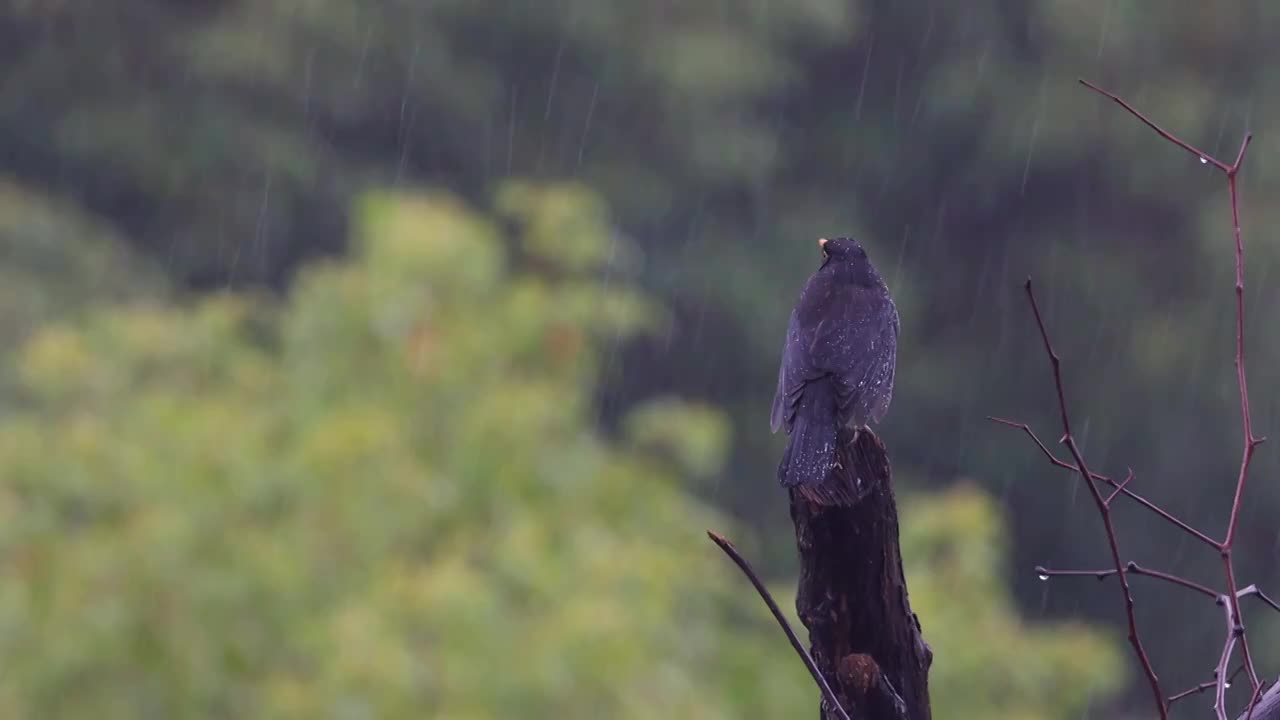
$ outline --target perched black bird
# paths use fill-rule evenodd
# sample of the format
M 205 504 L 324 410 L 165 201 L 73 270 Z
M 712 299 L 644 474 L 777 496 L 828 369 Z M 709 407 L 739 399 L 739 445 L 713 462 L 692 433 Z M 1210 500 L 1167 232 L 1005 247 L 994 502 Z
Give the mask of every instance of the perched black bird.
M 784 425 L 791 436 L 777 471 L 781 485 L 799 488 L 806 496 L 822 504 L 847 505 L 856 499 L 831 471 L 837 464 L 836 448 L 839 427 L 853 426 L 854 436 L 871 421 L 879 422 L 887 410 L 892 397 L 900 319 L 888 290 L 859 243 L 851 238 L 819 239 L 824 262 L 806 283 L 790 319 L 780 367 L 778 384 L 770 421 L 774 432 Z

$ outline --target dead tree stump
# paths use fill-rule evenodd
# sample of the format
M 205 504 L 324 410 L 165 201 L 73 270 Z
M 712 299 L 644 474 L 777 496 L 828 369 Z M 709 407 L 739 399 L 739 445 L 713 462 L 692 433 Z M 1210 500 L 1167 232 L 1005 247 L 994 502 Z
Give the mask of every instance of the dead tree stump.
M 862 431 L 855 442 L 852 431 L 841 428 L 839 454 L 843 484 L 853 492 L 854 503 L 844 506 L 821 505 L 792 489 L 791 506 L 801 564 L 796 606 L 800 619 L 810 633 L 811 655 L 843 706 L 857 720 L 931 720 L 927 675 L 933 655 L 922 635 L 919 620 L 911 610 L 900 556 L 898 518 L 888 458 L 883 443 L 870 431 Z M 822 719 L 835 717 L 824 704 Z

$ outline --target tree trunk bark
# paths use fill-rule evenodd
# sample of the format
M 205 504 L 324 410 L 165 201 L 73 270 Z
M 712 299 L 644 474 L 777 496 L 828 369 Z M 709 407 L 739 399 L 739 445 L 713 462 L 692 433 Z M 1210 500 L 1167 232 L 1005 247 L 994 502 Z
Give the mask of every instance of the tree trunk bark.
M 931 720 L 927 675 L 933 654 L 922 636 L 919 620 L 910 608 L 899 548 L 898 520 L 888 458 L 883 443 L 872 433 L 863 429 L 855 440 L 852 431 L 841 428 L 839 454 L 841 481 L 856 500 L 848 506 L 822 505 L 792 488 L 791 507 L 801 564 L 796 606 L 800 620 L 810 632 L 811 654 L 843 706 L 855 720 Z M 836 717 L 824 706 L 821 713 L 824 720 Z

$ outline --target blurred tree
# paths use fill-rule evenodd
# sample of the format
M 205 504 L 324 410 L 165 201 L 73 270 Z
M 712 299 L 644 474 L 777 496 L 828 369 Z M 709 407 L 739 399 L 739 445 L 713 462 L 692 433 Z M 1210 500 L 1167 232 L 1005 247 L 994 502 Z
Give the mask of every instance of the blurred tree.
M 138 303 L 96 313 L 85 322 L 48 327 L 19 356 L 25 409 L 0 425 L 0 556 L 8 558 L 0 585 L 0 713 L 7 717 L 483 717 L 738 717 L 757 710 L 776 716 L 813 700 L 803 672 L 716 553 L 703 549 L 702 529 L 727 522 L 686 496 L 675 481 L 685 457 L 701 468 L 721 462 L 723 440 L 663 455 L 634 451 L 591 430 L 591 395 L 603 337 L 639 331 L 662 319 L 657 307 L 625 286 L 596 279 L 610 241 L 599 205 L 581 190 L 509 186 L 498 199 L 516 252 L 546 260 L 544 273 L 514 271 L 498 227 L 446 196 L 373 195 L 362 203 L 356 261 L 308 269 L 284 306 L 248 294 L 215 296 L 185 309 Z M 668 402 L 660 412 L 672 422 L 717 422 L 703 412 Z
M 100 304 L 143 298 L 160 299 L 168 294 L 164 273 L 155 263 L 133 251 L 104 219 L 79 212 L 73 204 L 59 201 L 0 174 L 0 347 L 15 348 L 45 323 L 73 318 Z M 15 353 L 0 353 L 0 411 L 7 410 Z
M 793 84 L 799 68 L 784 56 L 786 47 L 831 41 L 850 26 L 852 8 L 842 0 L 809 0 L 785 5 L 696 4 L 677 9 L 660 4 L 560 0 L 552 10 L 539 2 L 352 3 L 323 0 L 301 8 L 287 0 L 216 0 L 178 5 L 158 0 L 129 0 L 106 7 L 22 2 L 0 4 L 0 79 L 7 90 L 0 102 L 0 145 L 22 175 L 74 195 L 127 228 L 132 241 L 170 257 L 174 274 L 200 285 L 282 278 L 304 257 L 340 247 L 345 237 L 342 198 L 369 181 L 433 180 L 479 196 L 505 175 L 579 176 L 604 190 L 625 218 L 663 228 L 665 214 L 687 212 L 686 192 L 730 190 L 767 175 L 780 153 L 769 113 L 751 109 Z
M 651 331 L 664 321 L 660 306 L 600 273 L 615 252 L 602 205 L 580 187 L 509 184 L 496 197 L 494 218 L 483 217 L 448 195 L 379 193 L 361 201 L 355 257 L 308 268 L 283 304 L 252 294 L 221 294 L 181 308 L 137 301 L 43 329 L 19 353 L 23 409 L 0 421 L 0 678 L 0 716 L 20 718 L 389 717 L 789 717 L 816 701 L 810 681 L 741 580 L 701 535 L 730 521 L 683 492 L 678 477 L 713 473 L 726 451 L 724 422 L 708 409 L 663 399 L 636 410 L 623 437 L 608 439 L 592 427 L 592 394 L 610 335 Z M 992 507 L 972 492 L 922 503 L 905 524 L 915 601 L 939 650 L 937 705 L 960 717 L 1014 717 L 1030 696 L 1054 699 L 1038 717 L 1076 717 L 1089 689 L 1102 694 L 1118 684 L 1113 648 L 1074 626 L 1021 635 L 996 571 L 1002 548 Z

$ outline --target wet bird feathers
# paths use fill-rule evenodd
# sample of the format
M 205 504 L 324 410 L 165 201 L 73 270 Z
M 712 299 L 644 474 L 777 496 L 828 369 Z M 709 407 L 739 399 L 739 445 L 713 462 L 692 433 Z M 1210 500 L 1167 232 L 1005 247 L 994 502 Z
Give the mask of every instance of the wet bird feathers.
M 807 283 L 792 314 L 784 344 L 777 389 L 771 413 L 772 430 L 784 427 L 791 437 L 777 472 L 783 486 L 802 486 L 816 491 L 826 484 L 836 460 L 836 442 L 840 426 L 864 427 L 883 418 L 892 399 L 900 319 L 888 291 L 861 249 L 853 240 L 839 240 L 827 245 L 834 251 Z

